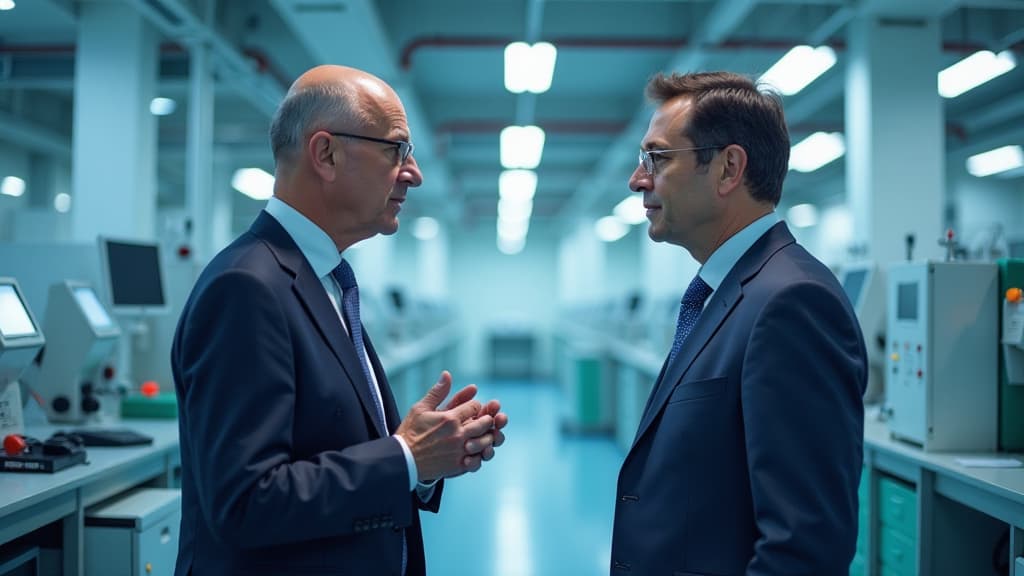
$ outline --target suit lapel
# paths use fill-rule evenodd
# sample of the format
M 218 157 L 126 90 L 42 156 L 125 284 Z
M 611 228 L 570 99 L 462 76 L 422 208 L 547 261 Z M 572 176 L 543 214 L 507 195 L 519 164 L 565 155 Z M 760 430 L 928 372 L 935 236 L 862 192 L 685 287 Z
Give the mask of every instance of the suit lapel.
M 674 361 L 664 366 L 643 414 L 633 445 L 635 447 L 664 406 L 676 386 L 685 374 L 696 358 L 707 345 L 742 298 L 744 284 L 757 275 L 774 253 L 795 241 L 784 222 L 780 222 L 772 227 L 748 249 L 728 274 L 711 298 Z
M 265 241 L 279 262 L 293 277 L 292 289 L 308 315 L 311 322 L 317 329 L 341 365 L 353 386 L 370 421 L 376 423 L 376 408 L 354 347 L 351 343 L 321 282 L 297 246 L 281 225 L 270 215 L 262 211 L 250 229 L 253 233 Z M 383 432 L 375 425 L 379 434 Z

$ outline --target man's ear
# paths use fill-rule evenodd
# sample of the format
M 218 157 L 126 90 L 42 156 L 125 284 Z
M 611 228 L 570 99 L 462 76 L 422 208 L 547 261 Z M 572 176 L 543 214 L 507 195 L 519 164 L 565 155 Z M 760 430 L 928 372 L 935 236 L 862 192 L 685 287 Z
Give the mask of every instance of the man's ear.
M 743 184 L 747 163 L 747 154 L 744 148 L 738 145 L 733 144 L 724 148 L 719 156 L 721 163 L 718 190 L 719 195 L 726 196 Z
M 307 153 L 312 170 L 323 180 L 333 183 L 344 161 L 344 152 L 338 141 L 327 133 L 322 131 L 318 131 L 312 135 L 307 144 Z

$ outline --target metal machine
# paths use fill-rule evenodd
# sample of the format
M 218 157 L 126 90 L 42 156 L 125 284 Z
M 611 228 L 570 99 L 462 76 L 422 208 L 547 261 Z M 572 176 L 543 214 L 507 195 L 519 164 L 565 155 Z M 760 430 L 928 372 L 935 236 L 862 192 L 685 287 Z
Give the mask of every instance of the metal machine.
M 23 398 L 19 378 L 24 370 L 29 366 L 45 343 L 44 337 L 16 281 L 11 278 L 0 278 L 0 437 L 10 434 L 22 434 L 24 425 L 22 416 Z
M 117 346 L 121 331 L 101 303 L 92 287 L 85 282 L 66 281 L 51 285 L 45 320 L 45 331 L 50 334 L 38 374 L 30 384 L 42 400 L 48 417 L 52 422 L 80 422 L 97 416 L 101 406 L 98 393 L 110 387 L 114 374 L 110 361 Z
M 1001 318 L 1001 333 L 999 393 L 999 449 L 1005 451 L 1024 452 L 1024 420 L 1021 416 L 1024 412 L 1024 258 L 1009 258 L 997 260 L 1000 272 Z
M 886 391 L 890 430 L 894 438 L 909 441 L 929 450 L 995 451 L 997 446 L 998 340 L 997 266 L 992 263 L 930 261 L 892 265 L 888 271 L 888 297 Z
M 885 356 L 886 300 L 884 274 L 874 262 L 863 262 L 844 265 L 839 274 L 839 279 L 857 315 L 867 351 L 869 368 L 868 382 L 864 397 L 865 403 L 871 404 L 883 402 L 885 393 L 884 380 Z

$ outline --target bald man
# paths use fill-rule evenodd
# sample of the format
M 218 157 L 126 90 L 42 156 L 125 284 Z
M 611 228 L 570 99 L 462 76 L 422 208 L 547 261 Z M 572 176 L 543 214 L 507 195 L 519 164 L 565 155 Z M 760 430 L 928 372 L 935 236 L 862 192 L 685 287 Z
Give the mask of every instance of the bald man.
M 446 371 L 402 421 L 377 354 L 358 319 L 358 287 L 343 254 L 351 245 L 376 235 L 396 233 L 400 209 L 409 189 L 422 184 L 403 105 L 395 92 L 379 78 L 352 68 L 321 65 L 297 79 L 274 116 L 270 132 L 276 175 L 274 195 L 249 230 L 213 259 L 198 280 L 180 318 L 171 355 L 180 415 L 183 510 L 176 575 L 332 574 L 420 576 L 426 573 L 418 510 L 437 511 L 443 485 L 437 480 L 477 470 L 503 441 L 507 418 L 496 401 L 480 404 L 473 385 L 461 389 L 441 408 L 452 387 L 451 376 Z

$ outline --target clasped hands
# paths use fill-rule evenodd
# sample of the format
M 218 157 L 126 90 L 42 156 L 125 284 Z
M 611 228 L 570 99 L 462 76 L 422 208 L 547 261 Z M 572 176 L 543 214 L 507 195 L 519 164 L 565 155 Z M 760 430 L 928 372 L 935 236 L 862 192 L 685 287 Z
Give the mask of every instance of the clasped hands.
M 478 470 L 484 462 L 493 458 L 495 449 L 504 442 L 505 436 L 501 430 L 508 422 L 508 416 L 500 411 L 500 403 L 494 399 L 484 404 L 474 399 L 478 388 L 474 385 L 469 385 L 457 392 L 443 409 L 439 408 L 451 390 L 452 380 L 450 373 L 444 370 L 439 379 L 421 400 L 414 404 L 396 432 L 407 444 L 415 461 L 420 482 L 451 477 Z

